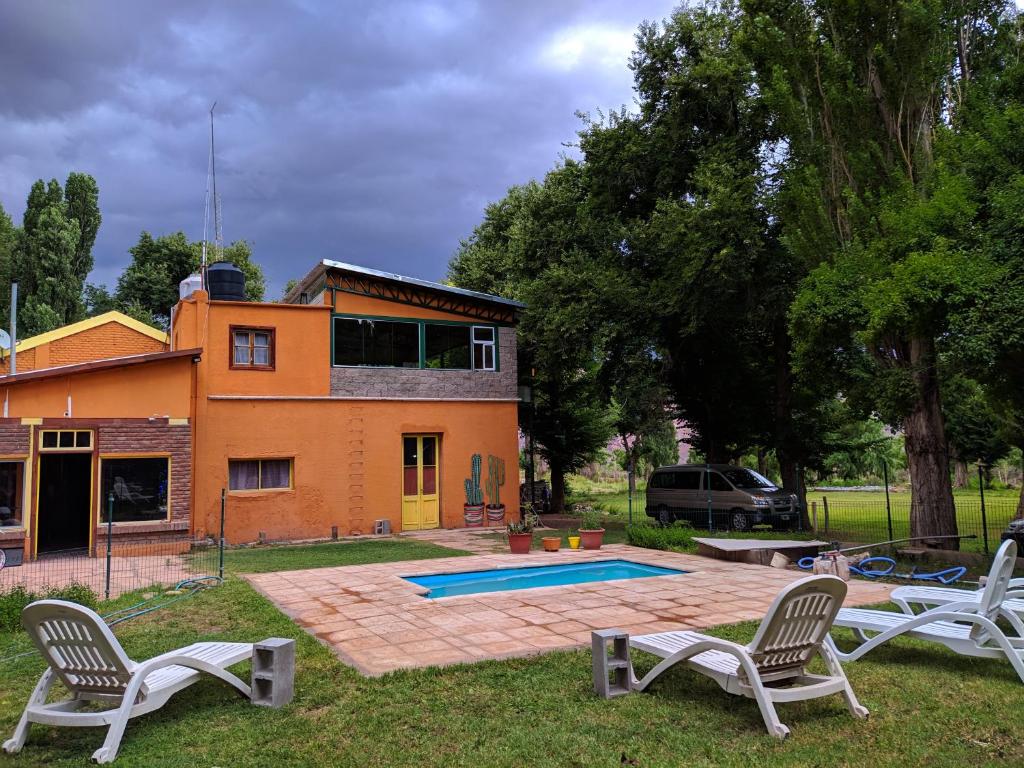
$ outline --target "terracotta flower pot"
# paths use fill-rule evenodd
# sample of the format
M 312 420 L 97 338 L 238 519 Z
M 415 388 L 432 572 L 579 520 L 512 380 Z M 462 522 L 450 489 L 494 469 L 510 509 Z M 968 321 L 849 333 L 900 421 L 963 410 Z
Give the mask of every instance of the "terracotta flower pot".
M 530 550 L 532 542 L 532 533 L 522 533 L 520 534 L 508 534 L 510 548 L 510 552 L 514 554 L 528 554 Z
M 486 507 L 486 519 L 488 525 L 504 525 L 505 513 L 505 505 L 501 504 L 495 505 L 489 503 Z
M 561 537 L 544 537 L 542 540 L 544 551 L 555 552 L 559 551 L 561 544 Z
M 601 528 L 602 529 L 586 530 L 581 529 L 579 532 L 584 550 L 596 550 L 601 548 L 605 529 Z
M 464 519 L 466 527 L 482 527 L 484 523 L 484 505 L 472 505 L 464 504 Z

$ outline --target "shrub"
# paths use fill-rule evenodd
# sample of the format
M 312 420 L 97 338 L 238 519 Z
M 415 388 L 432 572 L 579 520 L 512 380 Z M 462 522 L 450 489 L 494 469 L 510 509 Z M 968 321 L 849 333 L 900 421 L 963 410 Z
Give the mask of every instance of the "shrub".
M 93 608 L 97 602 L 97 595 L 92 589 L 82 584 L 74 582 L 63 587 L 51 587 L 40 593 L 34 593 L 21 586 L 14 587 L 6 592 L 0 592 L 0 631 L 8 631 L 17 630 L 21 625 L 21 613 L 25 606 L 38 599 L 59 599 L 82 604 Z
M 684 524 L 677 523 L 668 527 L 659 527 L 648 525 L 632 525 L 627 528 L 627 537 L 628 543 L 634 546 L 661 550 L 678 549 L 684 549 L 691 550 L 695 548 L 692 538 L 695 530 Z
M 581 513 L 580 530 L 597 530 L 603 527 L 602 517 L 600 513 L 595 510 L 590 506 Z

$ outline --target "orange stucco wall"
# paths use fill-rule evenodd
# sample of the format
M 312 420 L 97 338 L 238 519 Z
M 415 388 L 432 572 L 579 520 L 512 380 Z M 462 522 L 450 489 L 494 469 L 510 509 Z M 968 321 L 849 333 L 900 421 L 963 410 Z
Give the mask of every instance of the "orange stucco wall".
M 231 543 L 254 541 L 263 533 L 270 540 L 327 537 L 335 525 L 340 536 L 372 532 L 374 520 L 388 518 L 394 531 L 402 531 L 402 435 L 439 434 L 440 525 L 447 528 L 463 526 L 464 480 L 469 477 L 471 456 L 478 452 L 485 458 L 490 454 L 506 459 L 506 480 L 501 496 L 509 516 L 518 514 L 518 465 L 517 404 L 513 402 L 440 402 L 313 400 L 270 401 L 258 400 L 213 400 L 208 402 L 196 445 L 196 510 L 194 526 L 198 533 L 217 531 L 221 490 L 228 487 L 228 459 L 294 458 L 294 488 L 286 490 L 228 492 L 225 535 Z
M 17 353 L 17 367 L 19 373 L 45 368 L 86 362 L 116 357 L 165 351 L 169 345 L 115 321 L 111 321 L 29 349 Z M 9 369 L 9 359 L 5 357 L 0 362 L 0 375 L 7 373 Z
M 129 367 L 87 372 L 5 385 L 0 380 L 0 402 L 6 400 L 9 417 L 48 418 L 61 418 L 66 416 L 70 396 L 72 418 L 146 418 L 153 417 L 186 418 L 190 416 L 192 362 L 190 358 L 178 358 Z

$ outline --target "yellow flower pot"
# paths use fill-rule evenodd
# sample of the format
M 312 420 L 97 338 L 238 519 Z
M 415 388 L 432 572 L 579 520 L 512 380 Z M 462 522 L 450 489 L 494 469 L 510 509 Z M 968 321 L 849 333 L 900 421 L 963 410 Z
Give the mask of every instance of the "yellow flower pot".
M 577 536 L 569 536 L 568 540 L 570 548 L 575 550 L 580 548 L 581 537 Z

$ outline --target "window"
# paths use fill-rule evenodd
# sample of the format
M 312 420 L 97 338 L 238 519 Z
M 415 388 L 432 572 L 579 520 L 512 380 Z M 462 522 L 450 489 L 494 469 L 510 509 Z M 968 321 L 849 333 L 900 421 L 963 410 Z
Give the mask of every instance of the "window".
M 0 531 L 3 527 L 18 526 L 22 524 L 23 477 L 24 463 L 20 461 L 5 461 L 0 463 Z
M 263 459 L 259 460 L 229 460 L 229 490 L 236 491 L 283 489 L 288 489 L 292 487 L 292 459 Z
M 419 323 L 413 322 L 335 317 L 334 322 L 334 340 L 333 365 L 354 366 L 406 367 L 415 368 L 420 367 Z
M 100 521 L 106 522 L 110 507 L 110 500 L 113 495 L 113 523 L 167 520 L 169 513 L 168 499 L 169 495 L 170 457 L 118 458 L 101 457 L 101 502 Z
M 733 488 L 725 477 L 714 471 L 710 473 L 710 489 L 713 491 L 720 491 L 725 492 L 732 491 Z
M 274 328 L 242 328 L 232 326 L 230 330 L 232 347 L 231 368 L 263 369 L 268 370 L 274 368 Z
M 752 470 L 744 468 L 731 468 L 722 471 L 724 475 L 736 488 L 743 489 L 775 489 L 776 487 L 773 483 L 763 476 Z
M 700 486 L 700 479 L 701 473 L 695 471 L 675 472 L 675 488 L 682 490 L 697 490 Z
M 92 432 L 88 430 L 43 430 L 41 434 L 41 448 L 47 450 L 67 451 L 80 450 L 92 450 Z
M 425 349 L 426 355 L 425 368 L 454 369 L 471 369 L 471 330 L 469 326 L 459 325 L 425 323 Z
M 477 370 L 495 370 L 495 328 L 486 326 L 472 326 L 473 352 L 473 368 Z

